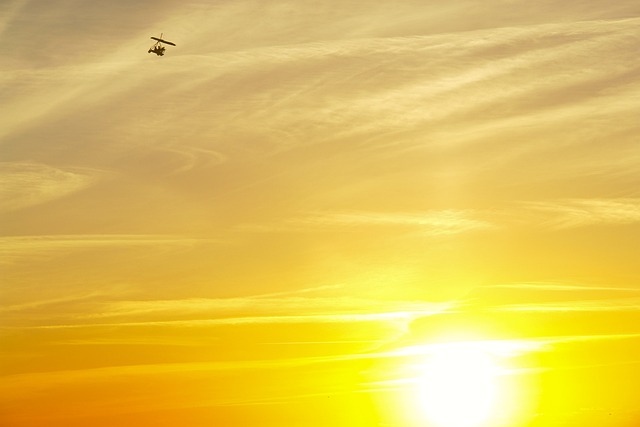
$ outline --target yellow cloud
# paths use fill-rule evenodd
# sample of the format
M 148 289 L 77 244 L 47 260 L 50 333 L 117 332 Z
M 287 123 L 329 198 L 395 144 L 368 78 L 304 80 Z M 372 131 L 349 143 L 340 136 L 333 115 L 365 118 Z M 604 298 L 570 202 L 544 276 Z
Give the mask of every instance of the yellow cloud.
M 96 171 L 69 169 L 64 169 L 36 163 L 20 162 L 13 163 L 4 161 L 0 166 L 0 211 L 12 211 L 48 202 L 68 195 L 86 188 L 95 182 L 101 174 Z
M 607 306 L 615 305 L 615 301 L 629 301 L 640 296 L 640 290 L 634 288 L 594 286 L 558 283 L 533 282 L 535 283 L 518 283 L 484 286 L 473 289 L 463 301 L 461 307 L 515 307 L 554 307 L 571 307 L 583 304 L 596 306 L 600 305 Z
M 562 229 L 596 225 L 607 225 L 628 224 L 640 222 L 640 198 L 619 198 L 617 199 L 571 199 L 532 203 L 525 204 L 532 210 L 544 213 L 548 215 L 547 223 L 557 229 Z
M 167 245 L 190 245 L 203 240 L 186 236 L 158 235 L 148 235 L 114 234 L 94 235 L 88 234 L 86 235 L 52 235 L 30 236 L 16 236 L 0 237 L 0 263 L 10 263 L 18 258 L 31 256 L 35 254 L 41 255 L 54 254 L 89 248 L 145 246 L 162 244 Z
M 332 227 L 356 229 L 362 227 L 401 227 L 413 229 L 425 234 L 434 235 L 449 235 L 478 230 L 492 229 L 496 226 L 489 221 L 479 218 L 476 211 L 450 210 L 434 211 L 403 213 L 367 212 L 363 211 L 355 212 L 315 213 L 300 217 L 291 219 L 280 224 L 255 226 L 251 225 L 245 225 L 240 228 L 249 231 L 308 231 L 321 230 Z
M 447 308 L 449 304 L 441 303 L 401 302 L 366 300 L 368 299 L 330 298 L 304 299 L 287 298 L 277 299 L 231 298 L 233 299 L 208 299 L 152 301 L 124 301 L 112 303 L 90 303 L 61 318 L 42 319 L 40 326 L 28 326 L 24 328 L 50 329 L 120 327 L 140 326 L 205 327 L 219 325 L 260 324 L 346 323 L 359 322 L 398 321 L 405 323 L 416 317 L 422 317 L 439 313 Z M 10 309 L 15 312 L 33 307 L 26 304 Z M 14 315 L 13 327 L 21 328 L 18 315 Z M 92 310 L 88 315 L 81 312 L 82 308 Z

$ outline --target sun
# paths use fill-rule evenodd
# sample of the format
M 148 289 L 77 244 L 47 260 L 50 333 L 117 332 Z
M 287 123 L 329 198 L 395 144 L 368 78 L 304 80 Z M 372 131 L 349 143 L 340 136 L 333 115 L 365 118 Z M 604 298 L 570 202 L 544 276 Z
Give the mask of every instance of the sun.
M 495 412 L 499 389 L 497 380 L 501 370 L 489 352 L 479 347 L 465 343 L 445 344 L 434 347 L 420 368 L 420 373 L 416 379 L 418 387 L 418 404 L 431 425 L 439 427 L 480 427 L 486 425 Z

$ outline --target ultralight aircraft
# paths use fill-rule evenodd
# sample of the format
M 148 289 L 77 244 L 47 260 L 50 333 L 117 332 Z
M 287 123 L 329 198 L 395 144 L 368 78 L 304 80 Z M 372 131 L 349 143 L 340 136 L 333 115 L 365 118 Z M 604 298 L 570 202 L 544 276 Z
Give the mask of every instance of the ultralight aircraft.
M 160 37 L 152 37 L 150 38 L 157 41 L 151 46 L 151 47 L 148 51 L 148 53 L 154 53 L 158 55 L 159 56 L 163 56 L 166 48 L 163 45 L 163 43 L 168 45 L 175 46 L 176 46 L 175 43 L 162 39 L 163 33 L 162 35 L 162 32 Z

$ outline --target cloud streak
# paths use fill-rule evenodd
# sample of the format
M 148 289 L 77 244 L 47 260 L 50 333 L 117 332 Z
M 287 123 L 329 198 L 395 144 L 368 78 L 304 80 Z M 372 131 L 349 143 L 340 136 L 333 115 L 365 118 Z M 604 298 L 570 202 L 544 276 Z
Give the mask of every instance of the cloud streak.
M 198 242 L 211 240 L 202 239 L 185 236 L 159 235 L 105 234 L 101 235 L 52 235 L 30 236 L 9 236 L 0 238 L 0 261 L 8 263 L 21 258 L 36 255 L 59 254 L 65 252 L 69 252 L 81 249 L 118 247 L 120 248 L 140 246 L 165 245 L 185 245 L 190 246 Z
M 634 198 L 620 198 L 618 199 L 572 199 L 532 203 L 526 203 L 525 206 L 535 212 L 540 212 L 549 216 L 548 223 L 553 229 L 568 229 L 587 226 L 608 225 L 626 225 L 640 222 L 640 199 Z
M 355 230 L 374 227 L 418 230 L 425 235 L 444 236 L 477 231 L 497 231 L 521 226 L 562 230 L 582 227 L 630 225 L 640 222 L 640 198 L 595 199 L 580 199 L 552 200 L 537 202 L 521 202 L 511 208 L 452 210 L 435 210 L 420 212 L 368 212 L 364 211 L 318 212 L 272 224 L 244 224 L 238 228 L 244 231 L 319 231 L 333 228 Z
M 90 186 L 97 181 L 102 174 L 101 172 L 78 169 L 63 169 L 42 164 L 21 162 L 2 162 L 0 166 L 0 211 L 5 212 L 38 205 L 58 199 L 82 190 Z
M 583 311 L 634 311 L 640 309 L 640 290 L 633 288 L 594 286 L 542 282 L 540 283 L 521 283 L 485 286 L 473 289 L 466 298 L 461 301 L 459 307 L 462 311 L 469 309 L 482 309 L 502 311 L 528 311 L 535 312 L 556 311 L 560 312 Z
M 523 312 L 608 312 L 612 313 L 619 312 L 640 312 L 640 298 L 626 298 L 624 299 L 611 299 L 604 301 L 583 301 L 561 302 L 539 302 L 532 304 L 523 303 L 506 305 L 495 308 L 500 311 Z
M 56 324 L 37 326 L 19 326 L 9 327 L 9 329 L 38 330 L 73 329 L 95 329 L 116 327 L 121 328 L 147 326 L 174 327 L 183 328 L 206 327 L 225 325 L 274 325 L 299 324 L 347 323 L 399 321 L 405 323 L 416 317 L 425 316 L 425 311 L 420 312 L 400 312 L 349 314 L 305 315 L 236 317 L 190 320 L 143 321 L 135 322 L 74 323 L 70 324 Z
M 109 303 L 99 303 L 93 302 L 75 307 L 73 311 L 59 319 L 51 318 L 44 324 L 28 326 L 20 325 L 20 316 L 15 314 L 12 328 L 43 329 L 92 328 L 146 326 L 188 327 L 206 327 L 220 325 L 261 324 L 296 324 L 374 322 L 398 321 L 405 323 L 416 317 L 433 315 L 446 310 L 449 304 L 439 303 L 401 302 L 379 301 L 356 298 L 250 298 L 172 300 L 156 301 L 124 301 Z M 6 309 L 15 312 L 33 308 L 32 304 L 18 305 Z M 82 313 L 89 308 L 90 313 Z
M 488 221 L 478 218 L 477 213 L 472 211 L 451 210 L 410 213 L 354 212 L 315 213 L 300 217 L 291 219 L 279 224 L 271 225 L 243 225 L 241 230 L 252 231 L 320 231 L 333 228 L 354 230 L 372 227 L 384 228 L 386 227 L 415 230 L 426 235 L 439 236 L 453 235 L 467 232 L 492 229 L 496 226 Z

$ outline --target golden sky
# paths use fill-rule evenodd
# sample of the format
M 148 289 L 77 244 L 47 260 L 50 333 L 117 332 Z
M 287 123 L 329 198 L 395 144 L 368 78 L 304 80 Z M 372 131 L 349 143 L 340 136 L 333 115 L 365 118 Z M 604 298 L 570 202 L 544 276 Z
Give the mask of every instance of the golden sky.
M 282 0 L 152 1 L 7 0 L 0 4 L 0 343 L 0 426 L 67 426 L 446 427 L 631 427 L 640 424 L 640 25 L 638 0 L 603 1 L 445 0 L 387 2 L 338 0 L 291 2 Z M 175 43 L 162 58 L 146 52 L 159 34 Z

